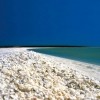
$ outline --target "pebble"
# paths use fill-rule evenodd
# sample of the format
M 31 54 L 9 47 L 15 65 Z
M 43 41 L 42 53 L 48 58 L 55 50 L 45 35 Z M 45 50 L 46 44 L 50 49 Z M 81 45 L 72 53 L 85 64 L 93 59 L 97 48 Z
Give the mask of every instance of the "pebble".
M 24 51 L 15 51 L 5 54 L 4 53 L 0 59 L 0 100 L 44 100 L 97 100 L 95 99 L 100 100 L 100 81 L 96 80 L 93 78 L 91 79 L 87 76 L 82 75 L 81 73 L 77 71 L 70 68 L 71 65 L 76 66 L 70 63 L 72 62 L 67 62 L 67 65 L 60 61 L 52 57 L 51 57 L 41 54 L 31 51 L 26 51 L 28 50 Z

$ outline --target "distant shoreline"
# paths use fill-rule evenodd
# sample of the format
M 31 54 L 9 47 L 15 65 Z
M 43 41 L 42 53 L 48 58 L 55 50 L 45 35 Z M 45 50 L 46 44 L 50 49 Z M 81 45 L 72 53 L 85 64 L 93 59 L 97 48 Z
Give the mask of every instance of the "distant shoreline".
M 55 60 L 60 61 L 66 64 L 68 64 L 68 61 L 71 66 L 68 66 L 71 68 L 75 70 L 77 70 L 84 74 L 85 75 L 86 75 L 91 78 L 91 77 L 95 77 L 96 79 L 100 80 L 100 77 L 97 76 L 100 76 L 100 66 L 98 65 L 87 63 L 81 61 L 69 59 L 67 58 L 58 57 L 51 55 L 40 53 L 36 52 L 39 54 L 47 57 L 47 59 L 50 59 L 51 58 Z M 6 52 L 7 55 L 7 51 L 9 54 L 10 52 L 21 51 L 30 51 L 27 49 L 32 49 L 45 48 L 43 47 L 32 47 L 26 48 L 28 47 L 17 48 L 13 47 L 15 48 L 0 48 L 0 54 L 2 54 Z
M 78 61 L 85 63 L 93 64 L 99 66 L 100 66 L 100 51 L 99 53 L 100 49 L 98 46 L 98 48 L 90 47 L 92 48 L 88 47 L 64 47 L 66 48 L 60 47 L 54 47 L 46 48 L 44 47 L 43 49 L 41 48 L 34 49 L 34 48 L 28 50 L 35 50 L 33 51 L 37 52 L 50 55 L 58 57 L 65 58 L 73 60 Z
M 47 59 L 51 59 L 49 58 L 56 60 L 60 62 L 63 62 L 66 66 L 68 63 L 68 61 L 71 66 L 68 66 L 71 68 L 75 70 L 77 70 L 84 75 L 86 75 L 91 78 L 94 77 L 96 79 L 100 80 L 100 77 L 97 76 L 100 76 L 100 66 L 93 64 L 83 62 L 76 60 L 67 59 L 67 58 L 58 57 L 46 54 L 36 52 L 39 54 L 47 57 Z

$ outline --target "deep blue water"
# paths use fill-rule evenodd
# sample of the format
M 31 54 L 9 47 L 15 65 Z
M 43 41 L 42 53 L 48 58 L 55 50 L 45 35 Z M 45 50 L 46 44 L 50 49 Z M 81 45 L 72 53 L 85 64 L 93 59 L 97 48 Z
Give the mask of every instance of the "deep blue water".
M 35 49 L 31 49 L 29 50 L 34 50 L 36 52 L 47 54 L 61 57 L 68 58 L 75 60 L 77 60 L 89 63 L 93 64 L 100 65 L 100 48 L 96 48 L 86 47 L 57 47 L 53 48 L 49 48 Z

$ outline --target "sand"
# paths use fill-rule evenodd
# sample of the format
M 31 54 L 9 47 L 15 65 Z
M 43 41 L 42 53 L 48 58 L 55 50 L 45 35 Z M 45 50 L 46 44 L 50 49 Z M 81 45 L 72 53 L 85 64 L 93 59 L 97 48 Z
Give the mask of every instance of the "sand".
M 0 100 L 100 100 L 100 78 L 98 77 L 100 74 L 100 66 L 95 65 L 77 61 L 73 60 L 56 57 L 44 54 L 33 52 L 35 51 L 28 51 L 26 50 L 31 48 L 2 48 L 4 49 L 0 49 Z

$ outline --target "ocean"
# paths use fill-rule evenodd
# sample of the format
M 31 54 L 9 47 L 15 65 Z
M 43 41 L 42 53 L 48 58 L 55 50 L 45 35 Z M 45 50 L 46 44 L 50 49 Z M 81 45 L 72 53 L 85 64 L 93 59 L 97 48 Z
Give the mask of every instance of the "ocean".
M 60 57 L 66 58 L 74 60 L 76 60 L 92 64 L 99 65 L 100 65 L 100 48 L 98 47 L 54 47 L 50 48 L 45 48 L 31 49 L 29 50 L 32 50 L 36 52 L 47 54 Z

